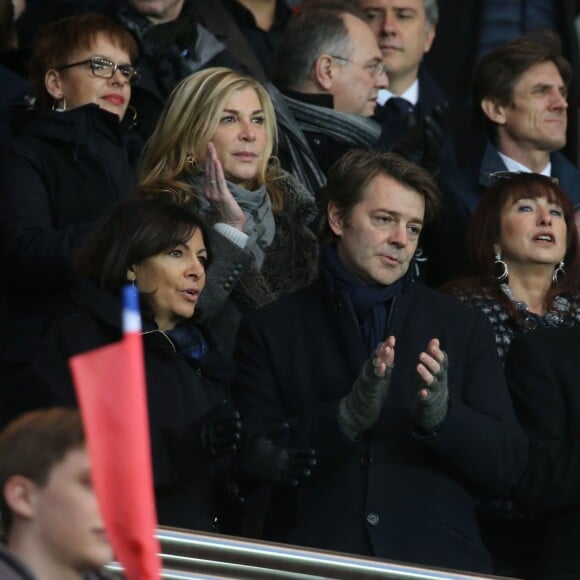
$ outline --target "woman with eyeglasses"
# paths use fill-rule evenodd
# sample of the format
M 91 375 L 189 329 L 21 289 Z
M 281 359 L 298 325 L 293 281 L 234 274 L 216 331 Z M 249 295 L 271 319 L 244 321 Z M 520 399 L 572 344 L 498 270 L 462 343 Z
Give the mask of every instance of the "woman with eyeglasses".
M 151 138 L 146 145 L 140 166 L 140 184 L 151 194 L 172 198 L 191 205 L 212 224 L 212 238 L 219 264 L 208 272 L 208 288 L 200 305 L 202 316 L 208 321 L 224 354 L 232 355 L 238 323 L 243 312 L 254 309 L 309 283 L 316 273 L 318 246 L 316 238 L 309 227 L 316 214 L 315 199 L 296 178 L 282 170 L 273 154 L 276 144 L 276 120 L 269 94 L 258 81 L 227 68 L 218 67 L 202 70 L 184 79 L 172 92 Z
M 132 84 L 138 75 L 133 63 L 137 55 L 137 45 L 130 33 L 116 22 L 98 14 L 85 14 L 54 22 L 41 31 L 35 41 L 30 67 L 36 98 L 35 107 L 14 117 L 15 135 L 8 147 L 0 153 L 0 248 L 4 269 L 2 326 L 5 336 L 10 336 L 0 350 L 0 367 L 10 376 L 17 375 L 29 360 L 41 332 L 46 314 L 55 308 L 72 277 L 71 254 L 98 220 L 113 203 L 130 195 L 136 184 L 136 165 L 143 141 L 136 127 L 135 113 L 130 106 Z M 7 405 L 17 405 L 11 393 Z
M 490 176 L 494 181 L 484 195 L 471 220 L 467 243 L 472 275 L 453 282 L 443 288 L 464 302 L 484 312 L 495 330 L 498 355 L 504 360 L 515 337 L 541 328 L 580 327 L 580 296 L 578 289 L 580 266 L 579 240 L 574 220 L 574 208 L 568 196 L 559 186 L 555 178 L 531 173 L 501 172 Z M 544 531 L 544 523 L 523 513 L 511 497 L 511 490 L 506 490 L 506 497 L 483 501 L 481 509 L 483 538 L 496 563 L 495 574 L 531 578 L 539 542 Z

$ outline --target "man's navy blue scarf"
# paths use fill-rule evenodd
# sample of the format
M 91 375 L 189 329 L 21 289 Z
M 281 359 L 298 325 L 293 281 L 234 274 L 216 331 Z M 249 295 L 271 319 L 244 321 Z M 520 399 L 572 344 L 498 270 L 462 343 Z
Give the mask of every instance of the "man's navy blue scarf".
M 374 285 L 367 284 L 356 277 L 347 269 L 338 255 L 335 244 L 329 244 L 321 248 L 320 257 L 321 267 L 329 272 L 340 294 L 347 294 L 352 305 L 360 326 L 362 335 L 369 354 L 373 352 L 378 344 L 387 338 L 390 308 L 392 299 L 403 291 L 412 280 L 412 268 L 410 267 L 404 276 L 388 286 Z

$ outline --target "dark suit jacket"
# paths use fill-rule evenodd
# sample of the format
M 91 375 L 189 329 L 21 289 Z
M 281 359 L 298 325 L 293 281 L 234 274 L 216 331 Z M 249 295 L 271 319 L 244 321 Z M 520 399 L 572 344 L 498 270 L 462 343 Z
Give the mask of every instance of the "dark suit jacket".
M 517 491 L 517 497 L 532 510 L 548 517 L 548 522 L 538 578 L 578 578 L 580 574 L 580 476 L 580 366 L 578 355 L 580 348 L 580 328 L 558 329 L 544 329 L 520 337 L 514 341 L 506 362 L 506 371 L 517 415 L 530 440 L 530 459 Z
M 434 107 L 446 105 L 448 101 L 446 96 L 435 80 L 428 72 L 424 66 L 420 66 L 418 78 L 419 82 L 419 97 L 414 112 L 417 119 L 422 119 L 429 115 L 433 115 Z M 396 145 L 402 135 L 398 135 L 390 129 L 400 125 L 400 120 L 396 112 L 385 105 L 377 105 L 373 118 L 382 125 L 382 133 L 378 143 L 381 150 L 386 150 Z M 446 141 L 445 160 L 446 164 L 451 167 L 454 165 L 454 154 L 451 138 Z
M 342 432 L 336 419 L 339 400 L 347 394 L 368 355 L 348 297 L 335 293 L 325 275 L 311 286 L 262 309 L 244 321 L 238 337 L 237 368 L 233 394 L 248 430 L 287 420 L 291 426 L 293 446 L 316 448 L 318 463 L 311 477 L 296 489 L 274 488 L 264 534 L 267 539 L 423 564 L 490 572 L 490 562 L 479 535 L 474 512 L 474 494 L 483 490 L 503 489 L 517 482 L 525 457 L 524 437 L 515 420 L 488 322 L 478 313 L 445 296 L 414 283 L 397 297 L 390 326 L 384 334 L 394 334 L 397 340 L 395 366 L 384 410 L 375 426 L 353 443 Z M 450 361 L 449 377 L 451 404 L 447 419 L 437 433 L 421 436 L 413 432 L 412 411 L 418 387 L 416 369 L 419 354 L 433 337 L 439 337 Z
M 466 217 L 472 215 L 486 189 L 493 183 L 488 174 L 495 172 L 508 170 L 507 169 L 496 148 L 488 141 L 486 148 L 479 162 L 456 170 L 443 176 L 443 186 L 455 195 L 464 209 Z M 580 171 L 569 162 L 562 154 L 556 152 L 549 155 L 552 166 L 551 174 L 559 179 L 560 186 L 568 195 L 574 204 L 580 203 Z

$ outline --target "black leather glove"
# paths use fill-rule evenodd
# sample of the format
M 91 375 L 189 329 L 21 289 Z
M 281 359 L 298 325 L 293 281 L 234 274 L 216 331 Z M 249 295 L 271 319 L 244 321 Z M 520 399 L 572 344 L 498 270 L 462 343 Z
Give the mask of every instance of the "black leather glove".
M 448 115 L 449 108 L 447 104 L 441 104 L 436 106 L 430 114 L 421 119 L 407 131 L 398 144 L 393 147 L 393 151 L 428 170 L 433 175 L 438 175 L 445 153 L 447 138 L 449 132 Z
M 240 438 L 241 424 L 240 413 L 235 409 L 231 400 L 226 400 L 214 407 L 210 410 L 204 419 L 201 426 L 201 435 L 202 447 L 211 458 L 220 458 L 234 453 L 238 450 Z
M 240 478 L 285 485 L 296 486 L 302 481 L 309 477 L 316 464 L 315 449 L 299 449 L 289 446 L 288 441 L 290 431 L 288 423 L 269 428 L 266 432 L 253 434 L 243 445 L 238 462 Z

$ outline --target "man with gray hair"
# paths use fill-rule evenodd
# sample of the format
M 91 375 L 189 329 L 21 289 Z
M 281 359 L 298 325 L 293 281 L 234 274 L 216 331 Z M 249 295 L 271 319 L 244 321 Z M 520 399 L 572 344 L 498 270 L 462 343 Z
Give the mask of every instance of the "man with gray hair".
M 375 146 L 381 132 L 380 126 L 369 118 L 374 112 L 379 89 L 386 87 L 388 83 L 384 70 L 381 53 L 371 30 L 364 20 L 363 15 L 347 2 L 334 2 L 315 5 L 306 9 L 289 23 L 279 50 L 277 83 L 284 95 L 284 101 L 303 132 L 321 170 L 325 174 L 332 164 L 346 151 L 355 148 L 369 149 Z M 285 159 L 291 155 L 285 148 L 282 137 L 279 153 L 283 167 Z
M 439 149 L 446 148 L 447 160 L 453 164 L 453 157 L 450 141 L 441 125 L 447 105 L 447 97 L 422 64 L 424 55 L 429 52 L 435 36 L 439 13 L 436 0 L 356 0 L 368 23 L 376 36 L 389 79 L 389 87 L 379 90 L 378 103 L 374 117 L 382 125 L 381 146 L 387 148 L 397 145 L 405 136 L 408 130 L 419 122 L 425 123 L 425 130 L 431 131 L 429 138 L 438 140 L 435 147 Z

